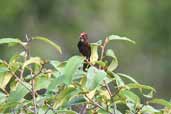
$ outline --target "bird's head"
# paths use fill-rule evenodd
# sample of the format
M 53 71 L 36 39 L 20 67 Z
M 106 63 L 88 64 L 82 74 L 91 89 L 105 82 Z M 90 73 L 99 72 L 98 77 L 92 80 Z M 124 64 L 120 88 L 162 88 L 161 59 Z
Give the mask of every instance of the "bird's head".
M 88 42 L 88 36 L 86 32 L 82 32 L 80 35 L 80 41 L 83 42 Z

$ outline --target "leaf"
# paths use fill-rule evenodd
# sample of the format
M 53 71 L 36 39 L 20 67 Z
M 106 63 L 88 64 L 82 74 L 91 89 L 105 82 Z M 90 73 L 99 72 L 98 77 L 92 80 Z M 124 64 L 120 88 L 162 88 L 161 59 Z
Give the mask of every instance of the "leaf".
M 5 73 L 0 73 L 0 88 L 4 90 L 6 87 L 6 86 L 9 82 L 12 77 L 12 74 L 7 72 Z
M 0 59 L 0 63 L 3 63 L 3 60 Z
M 112 72 L 113 76 L 115 77 L 116 83 L 118 87 L 124 87 L 125 86 L 124 82 L 120 77 L 118 74 Z
M 56 69 L 58 69 L 58 66 L 62 63 L 60 61 L 52 60 L 51 59 L 50 64 Z
M 155 91 L 156 93 L 156 90 L 150 86 L 144 85 L 137 83 L 129 83 L 131 84 L 127 84 L 127 87 L 130 89 L 134 89 L 135 88 L 140 90 L 141 93 L 143 89 L 144 90 L 149 90 L 149 91 L 146 95 L 144 91 L 143 96 L 147 98 L 152 98 L 154 93 Z
M 121 97 L 125 97 L 128 101 L 132 101 L 134 103 L 139 104 L 140 103 L 140 99 L 136 94 L 131 91 L 127 90 L 121 90 L 119 93 L 119 94 Z
M 100 65 L 101 67 L 105 67 L 106 65 L 106 63 L 102 61 L 96 61 L 96 64 Z
M 128 75 L 120 73 L 117 73 L 118 75 L 127 79 L 128 79 L 134 83 L 138 83 L 135 79 Z
M 106 53 L 106 56 L 112 57 L 112 61 L 110 65 L 108 67 L 108 71 L 114 71 L 118 66 L 118 62 L 117 58 L 114 53 L 112 49 L 108 49 Z
M 52 91 L 56 90 L 57 86 L 63 83 L 63 76 L 59 76 L 55 78 L 51 81 L 51 82 L 48 87 L 48 91 Z
M 40 40 L 45 42 L 51 45 L 57 49 L 57 52 L 58 50 L 61 55 L 62 53 L 61 47 L 47 38 L 38 36 L 37 37 L 33 37 L 33 40 Z
M 3 73 L 8 71 L 10 70 L 6 67 L 1 66 L 3 67 L 1 67 L 0 65 L 0 73 Z
M 130 88 L 129 89 L 137 88 L 140 89 L 140 88 L 153 91 L 154 92 L 156 92 L 156 90 L 150 86 L 140 84 L 136 83 L 131 83 L 126 85 Z
M 58 109 L 57 114 L 79 114 L 77 112 L 70 110 L 59 110 Z
M 54 109 L 56 109 L 61 106 L 65 105 L 65 103 L 67 103 L 69 101 L 70 97 L 71 97 L 77 93 L 79 91 L 75 90 L 77 89 L 73 87 L 69 87 L 67 88 L 66 88 L 60 92 L 57 96 L 55 100 L 55 102 L 53 106 Z
M 6 44 L 15 43 L 19 44 L 23 46 L 23 42 L 21 40 L 13 38 L 0 38 L 0 44 Z
M 126 37 L 121 37 L 117 35 L 111 35 L 108 37 L 109 41 L 116 40 L 127 41 L 131 43 L 135 44 L 135 41 L 132 40 Z
M 141 111 L 143 113 L 148 113 L 146 114 L 150 113 L 149 114 L 153 113 L 151 114 L 155 113 L 160 112 L 160 111 L 149 105 L 145 105 L 145 107 L 144 105 Z
M 6 95 L 4 93 L 0 92 L 0 103 L 4 103 L 6 99 Z
M 95 62 L 98 61 L 98 45 L 91 44 L 91 51 L 90 62 L 93 64 L 97 63 Z
M 79 66 L 83 63 L 84 59 L 83 57 L 78 56 L 74 56 L 70 58 L 67 63 L 64 69 L 64 75 L 63 79 L 65 84 L 69 85 L 74 77 L 76 75 L 74 75 Z
M 94 90 L 93 90 L 86 94 L 88 97 L 88 98 L 92 99 L 94 96 L 96 92 L 95 88 Z
M 85 98 L 82 96 L 77 96 L 73 98 L 67 103 L 67 106 L 78 105 L 82 104 L 86 102 Z
M 33 64 L 38 64 L 39 65 L 43 64 L 43 60 L 42 60 L 38 57 L 32 57 L 24 63 L 22 68 L 24 69 L 25 67 L 29 65 L 35 63 Z
M 96 89 L 96 88 L 103 80 L 107 75 L 105 71 L 101 70 L 98 69 L 92 66 L 92 67 L 89 68 L 87 73 L 87 77 L 86 88 L 90 90 L 92 90 Z
M 91 45 L 99 46 L 102 45 L 102 40 L 100 40 L 95 43 L 91 43 Z
M 171 102 L 169 102 L 163 99 L 153 99 L 150 101 L 148 102 L 151 103 L 162 105 L 165 106 L 169 108 L 171 108 Z
M 48 88 L 48 87 L 50 83 L 50 78 L 49 78 L 46 76 L 37 76 L 39 77 L 35 79 L 35 89 L 38 90 L 44 88 Z
M 10 94 L 7 101 L 8 103 L 17 102 L 21 100 L 29 91 L 25 86 L 27 86 L 29 89 L 31 85 L 27 85 L 29 84 L 27 83 L 28 84 L 24 83 L 26 85 L 24 86 L 21 84 L 18 85 L 15 91 L 10 92 Z

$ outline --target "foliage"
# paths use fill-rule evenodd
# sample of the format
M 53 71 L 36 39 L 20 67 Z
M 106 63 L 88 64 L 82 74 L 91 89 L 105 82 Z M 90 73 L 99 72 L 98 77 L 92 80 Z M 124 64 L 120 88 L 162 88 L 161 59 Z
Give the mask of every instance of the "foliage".
M 113 50 L 111 49 L 106 49 L 108 43 L 118 40 L 128 41 L 129 42 L 135 44 L 135 42 L 125 37 L 121 37 L 116 35 L 111 35 L 104 40 L 104 42 L 100 41 L 91 44 L 92 52 L 90 59 L 90 61 L 86 61 L 90 66 L 85 73 L 82 69 L 82 66 L 85 61 L 84 57 L 76 55 L 72 57 L 65 61 L 53 60 L 45 60 L 39 57 L 32 57 L 29 52 L 30 52 L 30 44 L 35 40 L 41 40 L 48 43 L 56 48 L 59 53 L 62 53 L 60 46 L 51 41 L 46 38 L 42 37 L 38 37 L 28 38 L 26 42 L 20 41 L 19 39 L 9 38 L 4 38 L 0 40 L 0 44 L 17 44 L 23 46 L 23 52 L 17 54 L 11 57 L 10 61 L 0 60 L 0 113 L 21 113 L 32 114 L 30 113 L 39 114 L 52 114 L 56 113 L 61 114 L 78 114 L 76 113 L 84 114 L 88 113 L 89 114 L 158 114 L 167 114 L 171 113 L 171 103 L 163 99 L 159 99 L 154 97 L 155 89 L 147 85 L 141 84 L 130 76 L 122 73 L 117 73 L 116 70 L 118 66 L 118 60 Z M 156 107 L 161 104 L 160 108 Z

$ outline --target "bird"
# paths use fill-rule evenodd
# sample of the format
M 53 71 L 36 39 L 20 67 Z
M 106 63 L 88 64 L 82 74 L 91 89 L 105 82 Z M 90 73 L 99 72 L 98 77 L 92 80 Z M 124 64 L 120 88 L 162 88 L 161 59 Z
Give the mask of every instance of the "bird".
M 88 38 L 88 34 L 86 32 L 82 32 L 80 35 L 80 39 L 77 45 L 78 48 L 80 53 L 85 57 L 86 57 L 86 60 L 84 61 L 85 63 L 83 65 L 83 70 L 86 71 L 86 67 L 87 69 L 90 65 L 87 64 L 86 61 L 90 61 L 91 51 L 90 42 L 89 44 Z

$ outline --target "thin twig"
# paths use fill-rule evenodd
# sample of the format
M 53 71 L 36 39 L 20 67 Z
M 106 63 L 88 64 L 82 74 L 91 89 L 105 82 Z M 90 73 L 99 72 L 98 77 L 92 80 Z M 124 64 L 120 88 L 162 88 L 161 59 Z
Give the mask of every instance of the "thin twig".
M 141 107 L 136 110 L 135 114 L 138 114 L 142 109 L 145 105 L 143 104 Z
M 113 96 L 108 85 L 104 79 L 104 81 L 105 87 L 108 92 L 110 96 L 110 98 L 112 102 L 113 109 L 113 113 L 111 114 L 116 114 L 116 112 L 115 107 L 116 109 L 115 104 L 113 98 Z
M 44 114 L 47 114 L 49 110 L 52 110 L 54 114 L 56 114 L 56 111 L 52 108 L 53 107 L 47 104 L 48 108 Z
M 81 112 L 80 110 L 79 114 L 86 114 L 87 106 L 87 104 L 85 104 L 81 107 Z
M 31 79 L 32 91 L 33 102 L 34 108 L 34 114 L 37 114 L 37 110 L 36 97 L 35 98 L 36 92 L 34 87 L 35 85 L 35 80 L 33 79 L 32 81 Z
M 4 93 L 8 96 L 9 94 L 6 90 L 6 89 L 1 88 L 1 89 L 3 92 Z
M 9 69 L 10 72 L 8 72 L 12 74 L 10 75 L 13 75 L 16 79 L 18 81 L 27 89 L 28 89 L 30 93 L 31 91 L 31 89 L 26 86 L 23 82 L 15 73 L 16 72 L 12 72 L 13 71 L 9 68 L 7 69 Z M 6 64 L 7 66 L 8 67 L 8 63 L 6 62 L 4 62 L 5 66 Z
M 96 102 L 92 100 L 86 95 L 84 96 L 94 105 L 107 112 L 110 114 L 113 114 L 111 112 L 107 110 L 99 104 Z
M 36 98 L 35 83 L 35 81 L 33 77 L 35 76 L 32 74 L 32 71 L 31 73 L 32 78 L 31 83 L 32 88 L 31 91 L 33 99 L 34 110 L 34 114 L 37 114 L 38 113 L 37 109 Z M 30 52 L 29 47 L 32 40 L 32 38 L 29 38 L 26 33 L 26 40 L 27 42 L 24 48 L 25 50 L 25 60 L 23 61 L 27 61 L 30 57 Z M 24 70 L 23 68 L 20 74 L 20 78 L 24 77 L 23 76 Z
M 24 57 L 24 62 L 28 60 L 30 57 L 30 53 L 29 46 L 32 40 L 32 38 L 29 38 L 26 33 L 26 45 L 22 46 L 24 47 L 25 56 Z M 20 79 L 22 79 L 23 78 L 24 70 L 25 69 L 21 69 L 20 74 Z
M 43 63 L 39 71 L 35 74 L 33 74 L 32 79 L 34 79 L 39 75 L 41 74 L 44 67 L 44 65 Z
M 10 72 L 16 79 L 18 81 L 27 89 L 31 92 L 31 89 L 26 86 L 23 82 L 14 72 Z
M 101 47 L 102 51 L 101 49 L 101 55 L 100 60 L 102 60 L 104 55 L 105 49 L 109 41 L 107 37 L 106 37 L 104 42 L 102 46 Z

